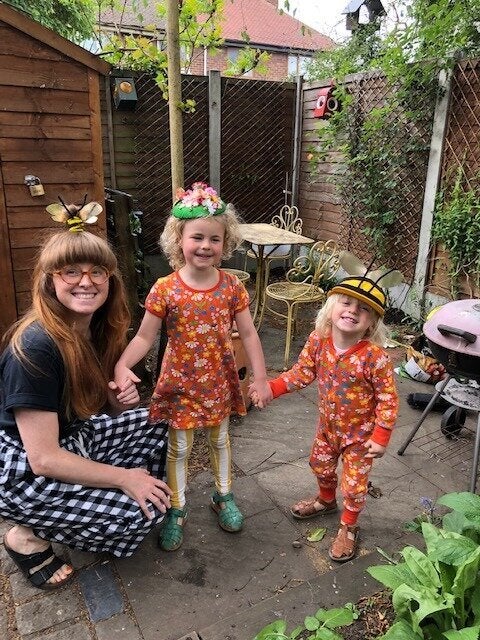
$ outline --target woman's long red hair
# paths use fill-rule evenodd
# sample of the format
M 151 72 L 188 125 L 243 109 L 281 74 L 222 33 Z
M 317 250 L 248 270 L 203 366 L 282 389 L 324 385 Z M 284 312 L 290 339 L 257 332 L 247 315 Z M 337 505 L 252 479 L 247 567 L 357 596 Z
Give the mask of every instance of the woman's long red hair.
M 28 363 L 28 359 L 23 347 L 23 333 L 33 323 L 37 321 L 56 343 L 64 362 L 66 374 L 64 397 L 68 413 L 84 419 L 100 411 L 107 404 L 107 382 L 112 379 L 114 366 L 126 345 L 130 319 L 124 286 L 118 268 L 116 257 L 106 241 L 87 231 L 75 233 L 66 231 L 57 233 L 48 239 L 41 250 L 33 273 L 32 294 L 32 304 L 26 315 L 12 327 L 5 337 L 9 341 L 15 355 Z M 108 299 L 94 314 L 90 325 L 91 339 L 80 334 L 68 321 L 68 310 L 57 300 L 51 273 L 69 264 L 89 263 L 105 267 L 110 272 Z

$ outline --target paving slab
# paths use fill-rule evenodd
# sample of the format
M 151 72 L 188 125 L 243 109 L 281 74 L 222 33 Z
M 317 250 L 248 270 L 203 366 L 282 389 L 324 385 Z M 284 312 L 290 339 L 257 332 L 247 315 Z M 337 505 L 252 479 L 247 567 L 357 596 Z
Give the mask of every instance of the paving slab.
M 298 535 L 295 528 L 275 506 L 252 478 L 243 476 L 235 481 L 236 496 L 246 515 L 245 529 L 237 534 L 228 534 L 218 527 L 216 516 L 206 503 L 210 493 L 200 486 L 189 493 L 190 516 L 185 531 L 185 543 L 176 553 L 160 552 L 156 547 L 154 537 L 150 537 L 135 558 L 116 562 L 128 598 L 145 640 L 172 640 L 229 615 L 241 609 L 249 609 L 278 591 L 311 579 L 318 575 L 315 564 L 303 549 L 296 549 L 291 545 Z

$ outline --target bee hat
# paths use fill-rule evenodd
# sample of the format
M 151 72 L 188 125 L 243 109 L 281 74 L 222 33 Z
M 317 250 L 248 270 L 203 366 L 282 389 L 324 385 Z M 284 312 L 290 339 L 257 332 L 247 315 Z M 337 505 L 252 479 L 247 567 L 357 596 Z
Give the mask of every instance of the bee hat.
M 338 283 L 328 292 L 327 297 L 334 294 L 339 294 L 353 297 L 363 302 L 383 317 L 386 309 L 387 297 L 384 287 L 388 288 L 401 283 L 403 279 L 401 272 L 393 269 L 387 270 L 383 268 L 374 271 L 370 271 L 373 262 L 367 267 L 351 253 L 345 251 L 340 254 L 340 262 L 343 268 L 352 275 L 347 276 Z M 382 286 L 378 283 L 382 281 Z

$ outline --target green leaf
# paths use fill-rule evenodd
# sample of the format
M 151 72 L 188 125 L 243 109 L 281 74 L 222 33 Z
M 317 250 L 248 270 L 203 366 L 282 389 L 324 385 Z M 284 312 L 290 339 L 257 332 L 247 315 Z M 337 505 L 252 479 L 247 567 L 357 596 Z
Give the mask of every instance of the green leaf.
M 405 560 L 407 566 L 416 577 L 417 580 L 427 587 L 439 588 L 441 587 L 441 583 L 439 575 L 430 559 L 418 549 L 414 547 L 407 547 L 403 549 L 402 554 Z
M 415 632 L 420 633 L 420 623 L 426 618 L 437 612 L 445 611 L 449 611 L 453 613 L 454 599 L 450 594 L 439 594 L 434 590 L 422 586 L 417 589 L 413 589 L 409 586 L 404 584 L 397 588 L 392 595 L 392 603 L 397 615 L 410 621 Z
M 420 585 L 420 583 L 405 563 L 400 563 L 394 566 L 390 565 L 378 565 L 367 568 L 367 572 L 374 578 L 393 591 L 401 585 L 406 583 L 412 586 Z
M 320 527 L 321 528 L 317 528 L 310 532 L 308 536 L 307 535 L 307 540 L 310 542 L 316 542 L 321 541 L 324 537 L 326 533 L 326 528 Z
M 448 640 L 478 640 L 480 632 L 480 626 L 473 627 L 467 627 L 460 630 L 449 630 L 443 633 L 444 637 Z
M 437 503 L 451 508 L 452 509 L 461 513 L 476 513 L 480 514 L 480 496 L 468 492 L 454 493 L 453 492 L 440 497 L 437 501 Z
M 331 629 L 337 627 L 352 624 L 354 617 L 353 612 L 351 608 L 343 607 L 328 610 L 320 609 L 315 615 L 316 618 L 326 626 Z
M 456 536 L 454 537 L 444 539 L 439 547 L 429 553 L 429 557 L 434 561 L 440 561 L 450 565 L 459 567 L 469 560 L 473 553 L 475 553 L 479 548 L 477 544 L 470 539 L 455 533 L 449 531 L 448 536 Z
M 283 620 L 278 620 L 271 623 L 265 627 L 255 636 L 254 640 L 273 640 L 280 639 L 285 637 L 286 626 L 286 622 Z
M 408 624 L 406 620 L 399 620 L 397 623 L 396 621 L 382 637 L 381 635 L 381 640 L 422 640 L 424 636 L 417 633 L 413 630 L 412 626 Z
M 305 628 L 310 631 L 314 631 L 318 629 L 320 627 L 320 623 L 318 619 L 315 617 L 311 616 L 307 616 L 304 621 Z

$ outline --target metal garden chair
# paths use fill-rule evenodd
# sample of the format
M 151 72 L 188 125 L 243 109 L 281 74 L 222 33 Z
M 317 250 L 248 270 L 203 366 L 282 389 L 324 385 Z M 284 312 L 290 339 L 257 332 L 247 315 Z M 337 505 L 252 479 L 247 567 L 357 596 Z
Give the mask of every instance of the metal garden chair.
M 291 343 L 295 333 L 298 310 L 300 306 L 311 303 L 319 303 L 324 301 L 326 295 L 322 285 L 336 274 L 340 266 L 338 247 L 332 239 L 327 241 L 319 241 L 312 245 L 307 254 L 299 257 L 294 261 L 293 266 L 286 274 L 286 280 L 270 284 L 266 288 L 266 310 L 273 314 L 286 320 L 286 340 L 284 358 L 284 370 L 288 368 Z M 272 300 L 280 302 L 286 306 L 286 311 L 284 314 L 271 306 Z

